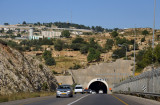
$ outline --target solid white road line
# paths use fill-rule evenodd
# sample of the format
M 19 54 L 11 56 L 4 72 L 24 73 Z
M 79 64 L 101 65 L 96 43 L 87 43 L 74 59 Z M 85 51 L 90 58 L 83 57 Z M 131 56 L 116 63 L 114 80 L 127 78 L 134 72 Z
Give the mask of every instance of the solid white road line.
M 82 97 L 66 105 L 71 105 L 77 102 L 86 97 L 90 95 L 90 94 L 87 95 Z

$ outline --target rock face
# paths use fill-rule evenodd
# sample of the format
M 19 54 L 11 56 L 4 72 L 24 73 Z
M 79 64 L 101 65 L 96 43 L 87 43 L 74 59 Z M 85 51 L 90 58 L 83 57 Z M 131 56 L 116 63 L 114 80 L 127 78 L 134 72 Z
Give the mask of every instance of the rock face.
M 57 86 L 57 82 L 51 71 L 44 65 L 39 61 L 30 56 L 25 55 L 16 50 L 9 47 L 5 44 L 0 43 L 0 94 L 8 94 L 18 92 L 29 92 L 45 90 L 50 91 L 55 91 L 55 90 Z

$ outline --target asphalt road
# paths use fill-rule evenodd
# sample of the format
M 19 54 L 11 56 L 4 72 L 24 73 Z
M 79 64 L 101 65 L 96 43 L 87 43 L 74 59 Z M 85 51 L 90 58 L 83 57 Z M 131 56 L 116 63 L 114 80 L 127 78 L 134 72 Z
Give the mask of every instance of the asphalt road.
M 21 100 L 14 101 L 2 103 L 0 103 L 0 105 L 160 105 L 160 102 L 159 102 L 152 100 L 142 98 L 128 95 L 117 95 L 101 94 L 77 94 L 73 96 L 75 97 L 69 98 L 56 98 L 55 96 L 51 96 L 43 97 L 33 98 Z

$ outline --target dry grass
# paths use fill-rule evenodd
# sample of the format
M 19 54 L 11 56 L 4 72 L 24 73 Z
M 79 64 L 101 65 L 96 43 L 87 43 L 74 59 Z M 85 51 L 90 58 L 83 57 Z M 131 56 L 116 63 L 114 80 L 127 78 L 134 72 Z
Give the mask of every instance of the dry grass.
M 61 72 L 65 70 L 69 69 L 69 68 L 74 66 L 74 64 L 79 64 L 77 65 L 85 66 L 86 64 L 87 63 L 85 59 L 77 59 L 74 57 L 55 57 L 56 63 L 56 65 L 54 66 L 48 67 L 51 69 L 55 71 L 60 73 Z
M 28 92 L 26 93 L 18 93 L 7 95 L 0 95 L 0 102 L 5 102 L 17 100 L 29 98 L 38 97 L 48 96 L 55 95 L 55 92 L 31 92 L 33 93 Z

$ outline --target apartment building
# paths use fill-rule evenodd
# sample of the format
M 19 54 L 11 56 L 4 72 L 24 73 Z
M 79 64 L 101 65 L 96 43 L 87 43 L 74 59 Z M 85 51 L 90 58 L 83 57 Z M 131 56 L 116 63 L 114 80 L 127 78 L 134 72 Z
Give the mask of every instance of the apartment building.
M 52 38 L 60 38 L 61 34 L 61 32 L 51 31 L 42 31 L 42 35 L 43 37 Z

